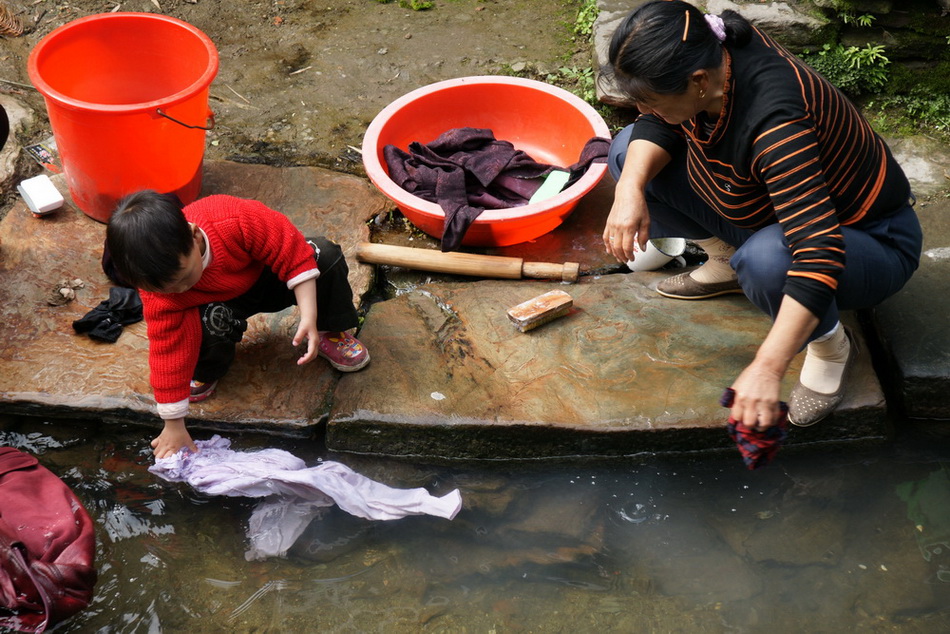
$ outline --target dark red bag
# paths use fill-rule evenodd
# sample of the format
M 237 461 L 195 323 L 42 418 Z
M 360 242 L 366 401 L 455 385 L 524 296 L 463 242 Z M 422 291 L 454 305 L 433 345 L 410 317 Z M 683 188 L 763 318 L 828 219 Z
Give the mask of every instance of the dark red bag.
M 97 577 L 94 566 L 95 548 L 94 523 L 80 501 L 64 482 L 37 462 L 36 458 L 10 447 L 0 447 L 0 628 L 9 628 L 17 631 L 39 633 L 85 608 L 90 602 Z

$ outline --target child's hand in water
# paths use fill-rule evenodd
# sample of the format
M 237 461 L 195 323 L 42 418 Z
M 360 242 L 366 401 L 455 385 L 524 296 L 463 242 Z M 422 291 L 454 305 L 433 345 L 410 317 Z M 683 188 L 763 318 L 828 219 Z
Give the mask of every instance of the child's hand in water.
M 173 419 L 171 420 L 166 420 L 163 430 L 160 435 L 151 441 L 151 445 L 155 458 L 164 458 L 174 456 L 181 448 L 186 448 L 193 452 L 197 453 L 198 449 L 191 437 L 185 426 L 184 419 Z

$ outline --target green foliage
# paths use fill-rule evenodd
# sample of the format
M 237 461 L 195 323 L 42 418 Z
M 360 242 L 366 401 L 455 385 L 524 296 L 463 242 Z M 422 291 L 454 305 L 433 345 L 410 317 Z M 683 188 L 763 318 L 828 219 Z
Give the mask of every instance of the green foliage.
M 888 68 L 890 61 L 884 54 L 884 46 L 873 46 L 869 44 L 864 48 L 853 46 L 846 47 L 840 44 L 825 44 L 817 54 L 810 54 L 803 56 L 806 62 L 814 68 L 844 92 L 853 97 L 879 92 L 888 82 Z
M 417 11 L 430 9 L 434 6 L 434 2 L 427 0 L 399 0 L 399 7 L 405 8 Z M 384 4 L 393 2 L 393 0 L 375 0 L 378 2 Z
M 548 74 L 545 79 L 549 83 L 561 86 L 591 104 L 596 106 L 598 102 L 596 94 L 594 71 L 590 66 L 579 69 L 575 66 L 570 67 L 560 67 L 553 73 Z
M 912 94 L 916 91 L 925 94 L 941 94 L 950 95 L 950 60 L 938 63 L 911 67 L 900 64 L 894 64 L 889 70 L 889 79 L 884 91 L 886 95 L 891 96 Z
M 857 15 L 851 12 L 848 11 L 838 14 L 844 24 L 849 25 L 854 25 L 862 27 L 870 27 L 876 18 L 872 15 L 868 14 Z
M 582 0 L 582 4 L 578 11 L 573 28 L 575 34 L 588 37 L 592 35 L 592 29 L 595 21 L 599 14 L 599 10 L 597 6 L 597 0 Z
M 922 133 L 940 136 L 945 140 L 950 138 L 950 96 L 946 93 L 934 93 L 924 88 L 917 87 L 910 94 L 886 96 L 868 103 L 864 109 L 875 126 L 884 131 L 894 133 Z
M 399 0 L 399 5 L 401 7 L 417 11 L 431 9 L 435 4 L 429 0 Z

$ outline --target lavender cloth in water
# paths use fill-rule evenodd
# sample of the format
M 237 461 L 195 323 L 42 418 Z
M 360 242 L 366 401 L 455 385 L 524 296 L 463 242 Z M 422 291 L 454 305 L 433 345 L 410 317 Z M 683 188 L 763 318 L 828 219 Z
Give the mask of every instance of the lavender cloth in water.
M 423 513 L 452 520 L 461 508 L 461 495 L 457 489 L 441 497 L 432 496 L 424 488 L 396 489 L 362 476 L 343 464 L 329 461 L 310 467 L 294 455 L 280 449 L 266 449 L 250 452 L 239 452 L 230 449 L 230 441 L 216 435 L 206 441 L 195 441 L 200 451 L 194 454 L 183 449 L 172 457 L 157 459 L 149 471 L 167 481 L 188 483 L 198 492 L 210 495 L 263 498 L 251 514 L 248 533 L 250 548 L 246 554 L 248 561 L 284 555 L 306 528 L 319 509 L 335 503 L 352 515 L 371 520 L 390 520 Z

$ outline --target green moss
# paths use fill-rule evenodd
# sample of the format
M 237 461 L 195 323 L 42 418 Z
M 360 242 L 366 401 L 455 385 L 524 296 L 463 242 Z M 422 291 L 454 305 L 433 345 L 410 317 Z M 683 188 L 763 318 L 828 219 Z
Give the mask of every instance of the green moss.
M 950 95 L 950 62 L 944 61 L 931 66 L 916 68 L 912 68 L 897 64 L 893 65 L 890 70 L 890 79 L 884 90 L 886 96 L 908 95 L 915 91 L 919 91 L 935 95 Z

